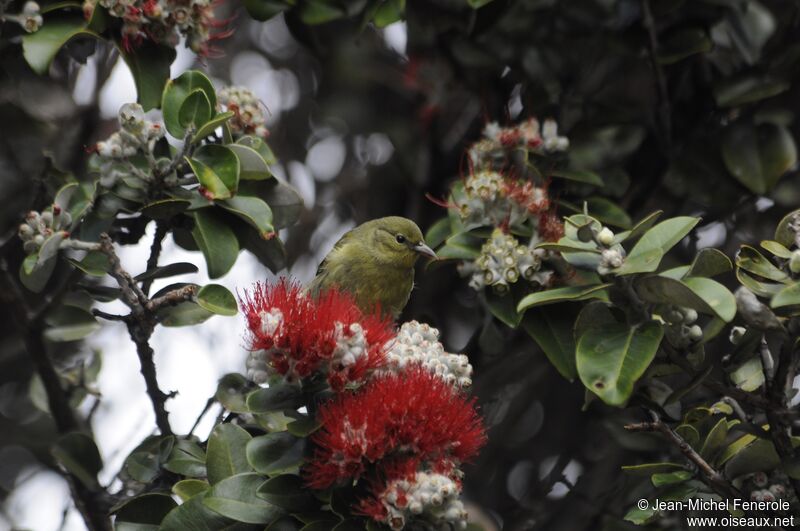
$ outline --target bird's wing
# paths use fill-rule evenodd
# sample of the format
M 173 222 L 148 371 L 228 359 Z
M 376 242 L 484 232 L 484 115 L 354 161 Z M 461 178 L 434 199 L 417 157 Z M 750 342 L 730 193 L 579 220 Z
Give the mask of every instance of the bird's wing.
M 351 229 L 342 236 L 334 245 L 331 251 L 327 254 L 318 267 L 315 278 L 311 282 L 308 287 L 309 292 L 314 296 L 317 296 L 321 290 L 327 286 L 329 273 L 329 264 L 336 256 L 340 252 L 344 246 L 354 238 L 354 233 L 357 229 Z

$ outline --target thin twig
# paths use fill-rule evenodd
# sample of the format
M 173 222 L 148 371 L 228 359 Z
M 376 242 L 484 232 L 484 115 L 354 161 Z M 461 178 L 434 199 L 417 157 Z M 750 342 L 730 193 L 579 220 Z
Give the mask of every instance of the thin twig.
M 192 435 L 196 429 L 199 425 L 202 419 L 211 408 L 216 401 L 216 397 L 213 396 L 208 399 L 206 404 L 189 431 L 187 437 Z
M 150 253 L 146 265 L 146 271 L 150 271 L 158 266 L 158 262 L 162 248 L 163 241 L 168 231 L 169 227 L 167 223 L 163 221 L 157 221 L 156 224 L 155 232 L 151 246 Z M 154 278 L 151 277 L 144 281 L 141 288 L 145 295 L 149 294 Z
M 696 466 L 701 473 L 701 480 L 723 498 L 740 498 L 741 496 L 737 489 L 732 485 L 679 435 L 663 422 L 655 412 L 648 410 L 653 421 L 630 424 L 624 426 L 626 430 L 637 432 L 658 432 L 671 443 L 692 463 Z

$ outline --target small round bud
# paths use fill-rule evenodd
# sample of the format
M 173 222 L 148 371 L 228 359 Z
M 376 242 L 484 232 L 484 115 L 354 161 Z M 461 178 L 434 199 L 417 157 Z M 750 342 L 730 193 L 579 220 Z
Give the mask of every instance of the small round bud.
M 688 338 L 694 341 L 699 341 L 703 336 L 703 332 L 701 328 L 697 325 L 692 325 L 688 330 L 687 334 Z
M 613 232 L 607 227 L 603 227 L 601 231 L 597 234 L 597 240 L 600 244 L 604 246 L 608 246 L 612 244 L 615 236 Z
M 692 324 L 697 320 L 698 316 L 697 311 L 691 308 L 682 308 L 683 318 L 683 322 L 686 324 Z
M 792 273 L 796 274 L 800 272 L 800 249 L 793 251 L 789 261 L 789 267 Z
M 29 240 L 34 237 L 35 232 L 31 226 L 27 224 L 21 224 L 18 230 L 18 234 L 21 239 L 25 241 Z
M 778 499 L 782 499 L 786 494 L 786 489 L 783 485 L 779 484 L 774 484 L 769 487 L 769 491 Z
M 752 478 L 755 485 L 762 488 L 766 486 L 768 482 L 768 477 L 766 473 L 762 471 L 754 473 Z
M 734 345 L 738 345 L 741 341 L 747 331 L 744 327 L 738 326 L 734 326 L 731 330 L 729 337 L 729 341 Z
M 683 322 L 684 317 L 683 313 L 678 310 L 674 308 L 668 311 L 664 317 L 667 322 L 671 324 L 678 324 Z
M 51 212 L 46 211 L 41 214 L 41 221 L 48 227 L 52 226 L 53 220 L 53 216 L 52 212 Z
M 39 234 L 37 234 L 33 239 L 34 243 L 38 246 L 40 246 L 44 243 L 45 239 L 43 235 Z
M 24 4 L 23 8 L 22 13 L 29 16 L 35 15 L 40 13 L 40 7 L 38 3 L 34 1 L 29 1 Z

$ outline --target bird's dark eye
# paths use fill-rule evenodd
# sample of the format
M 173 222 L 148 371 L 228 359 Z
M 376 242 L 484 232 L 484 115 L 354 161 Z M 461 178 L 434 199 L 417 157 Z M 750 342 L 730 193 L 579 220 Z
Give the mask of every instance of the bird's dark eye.
M 402 244 L 403 244 L 406 242 L 406 238 L 401 234 L 396 235 L 396 239 L 397 243 Z

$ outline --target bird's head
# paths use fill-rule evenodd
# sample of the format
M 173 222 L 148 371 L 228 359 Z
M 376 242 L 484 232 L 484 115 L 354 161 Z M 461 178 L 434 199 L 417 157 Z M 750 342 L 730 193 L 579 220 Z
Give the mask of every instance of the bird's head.
M 374 220 L 368 223 L 375 254 L 381 262 L 395 264 L 402 266 L 412 267 L 420 255 L 436 258 L 434 251 L 424 243 L 422 232 L 418 226 L 412 221 L 402 217 L 393 216 Z

